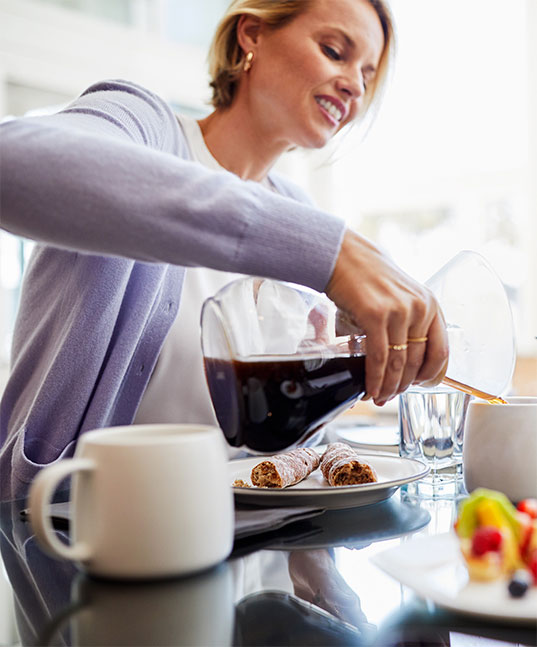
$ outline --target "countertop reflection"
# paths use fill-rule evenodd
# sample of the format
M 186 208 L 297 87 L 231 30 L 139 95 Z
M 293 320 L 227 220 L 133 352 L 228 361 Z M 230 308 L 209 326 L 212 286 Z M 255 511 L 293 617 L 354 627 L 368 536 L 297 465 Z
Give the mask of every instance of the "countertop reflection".
M 95 579 L 78 572 L 73 565 L 47 557 L 36 544 L 30 525 L 19 517 L 24 502 L 1 504 L 1 553 L 11 589 L 8 603 L 14 606 L 17 634 L 8 644 L 35 645 L 190 645 L 217 646 L 280 645 L 361 645 L 382 646 L 451 645 L 458 647 L 493 644 L 495 639 L 507 644 L 536 645 L 535 628 L 486 623 L 476 618 L 459 616 L 438 610 L 380 571 L 370 560 L 374 553 L 420 536 L 447 532 L 456 516 L 456 500 L 423 500 L 406 486 L 385 502 L 353 509 L 333 510 L 265 534 L 236 541 L 232 557 L 217 567 L 193 577 L 151 582 L 114 582 Z M 56 531 L 66 539 L 66 531 Z

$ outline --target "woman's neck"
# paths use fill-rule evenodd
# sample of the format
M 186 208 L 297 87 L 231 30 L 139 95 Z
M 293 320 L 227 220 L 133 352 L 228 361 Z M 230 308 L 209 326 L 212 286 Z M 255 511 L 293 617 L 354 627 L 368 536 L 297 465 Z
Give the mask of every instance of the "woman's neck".
M 229 171 L 246 180 L 262 181 L 266 176 L 281 154 L 287 149 L 287 145 L 282 142 L 278 143 L 265 132 L 252 116 L 251 111 L 243 109 L 240 105 L 235 104 L 231 107 L 226 109 L 217 109 L 207 117 L 198 121 L 205 142 L 210 152 L 220 165 Z

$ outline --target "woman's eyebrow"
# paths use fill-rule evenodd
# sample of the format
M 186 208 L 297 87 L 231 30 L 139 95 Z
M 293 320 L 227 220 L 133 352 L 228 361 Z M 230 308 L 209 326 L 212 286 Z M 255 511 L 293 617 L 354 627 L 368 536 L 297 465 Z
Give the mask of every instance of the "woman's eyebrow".
M 330 31 L 335 32 L 345 41 L 346 46 L 352 49 L 356 49 L 356 43 L 342 28 L 332 25 L 327 25 L 325 28 L 326 31 Z M 372 64 L 368 64 L 363 70 L 369 73 L 376 74 L 377 70 L 376 66 Z
M 322 31 L 328 31 L 337 32 L 344 40 L 347 46 L 354 48 L 355 46 L 355 42 L 344 30 L 339 27 L 330 25 L 326 25 Z

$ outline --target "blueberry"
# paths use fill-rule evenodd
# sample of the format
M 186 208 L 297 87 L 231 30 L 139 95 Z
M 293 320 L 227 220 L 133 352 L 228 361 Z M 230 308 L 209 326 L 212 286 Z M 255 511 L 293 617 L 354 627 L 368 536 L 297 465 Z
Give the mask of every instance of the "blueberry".
M 515 571 L 509 583 L 508 588 L 509 592 L 512 597 L 518 598 L 523 596 L 531 585 L 531 576 L 529 571 L 520 569 L 520 570 Z

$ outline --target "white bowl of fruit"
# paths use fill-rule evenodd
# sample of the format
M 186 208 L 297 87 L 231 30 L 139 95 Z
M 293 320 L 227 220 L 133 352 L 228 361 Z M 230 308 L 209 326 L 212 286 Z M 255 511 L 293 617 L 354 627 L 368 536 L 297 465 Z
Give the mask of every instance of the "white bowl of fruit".
M 537 499 L 526 499 L 519 502 L 517 506 L 513 505 L 503 493 L 497 491 L 479 488 L 460 504 L 455 527 L 470 579 L 476 581 L 487 581 L 505 579 L 511 597 L 522 597 L 533 586 L 537 586 Z

